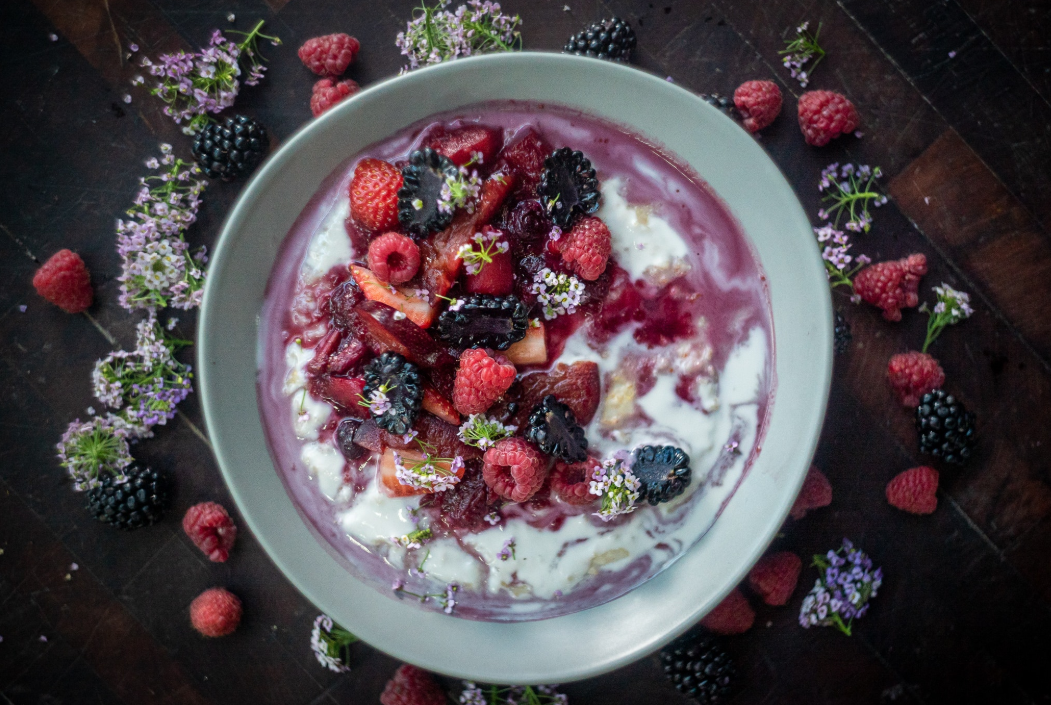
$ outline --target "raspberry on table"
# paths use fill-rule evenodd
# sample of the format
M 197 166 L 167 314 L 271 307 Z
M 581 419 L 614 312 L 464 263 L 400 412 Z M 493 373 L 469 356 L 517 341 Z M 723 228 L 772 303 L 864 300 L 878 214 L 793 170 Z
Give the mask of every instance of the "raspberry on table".
M 207 637 L 220 637 L 233 633 L 239 624 L 243 613 L 242 603 L 238 597 L 223 588 L 210 588 L 194 599 L 190 606 L 191 623 L 198 632 Z
M 308 39 L 299 49 L 298 55 L 303 64 L 317 75 L 335 77 L 342 75 L 354 60 L 360 48 L 360 42 L 355 38 L 344 33 L 337 33 Z
M 464 415 L 484 413 L 499 397 L 503 395 L 515 380 L 516 372 L 514 365 L 501 355 L 490 356 L 485 350 L 474 348 L 465 351 L 461 354 L 459 367 L 455 376 L 452 399 L 457 411 Z
M 830 505 L 832 500 L 832 487 L 826 476 L 816 466 L 810 466 L 800 491 L 790 511 L 790 516 L 797 520 L 803 518 L 809 510 L 820 508 Z
M 744 83 L 734 91 L 734 104 L 742 116 L 744 127 L 750 132 L 756 132 L 772 124 L 780 112 L 782 105 L 782 95 L 780 89 L 773 81 L 753 80 Z
M 919 302 L 918 288 L 921 277 L 927 273 L 927 266 L 925 254 L 913 254 L 899 260 L 878 263 L 870 265 L 861 270 L 854 278 L 854 292 L 865 301 L 882 309 L 884 318 L 895 323 L 901 320 L 901 309 L 917 306 Z
M 804 93 L 798 100 L 798 120 L 807 144 L 814 146 L 823 146 L 833 139 L 847 133 L 854 132 L 860 124 L 860 118 L 854 105 L 843 95 L 830 91 L 817 90 Z
M 773 606 L 781 606 L 787 604 L 797 584 L 802 566 L 802 560 L 792 552 L 785 551 L 767 555 L 760 559 L 749 573 L 748 580 L 750 586 L 763 600 L 767 604 Z
M 226 562 L 236 539 L 237 529 L 231 517 L 223 506 L 214 502 L 202 502 L 189 508 L 183 518 L 182 526 L 185 533 L 202 552 L 213 562 Z
M 334 81 L 333 79 L 326 78 L 318 81 L 314 84 L 310 101 L 311 110 L 314 117 L 319 116 L 344 99 L 360 90 L 360 86 L 353 80 Z
M 409 664 L 403 664 L 397 670 L 386 686 L 380 697 L 380 705 L 445 705 L 446 697 L 440 686 L 430 673 Z
M 402 186 L 402 173 L 390 163 L 377 159 L 365 158 L 356 167 L 349 188 L 351 215 L 355 222 L 370 231 L 381 232 L 396 229 L 398 225 L 398 191 Z
M 732 635 L 746 632 L 752 627 L 755 617 L 754 611 L 738 588 L 735 588 L 730 594 L 700 621 L 701 625 L 713 633 L 724 635 Z
M 523 502 L 531 498 L 542 486 L 546 477 L 546 463 L 538 451 L 526 441 L 516 436 L 498 441 L 494 447 L 487 450 L 484 456 L 483 476 L 487 485 L 499 496 L 514 502 Z
M 888 363 L 887 376 L 891 387 L 900 404 L 909 408 L 916 408 L 924 395 L 943 386 L 945 379 L 945 375 L 938 361 L 930 355 L 915 351 L 894 355 Z
M 579 220 L 569 232 L 555 242 L 563 260 L 576 274 L 589 281 L 594 281 L 605 271 L 612 248 L 610 230 L 598 217 L 584 217 Z
M 374 239 L 369 245 L 367 259 L 369 267 L 378 278 L 392 284 L 402 284 L 412 279 L 416 274 L 420 265 L 420 251 L 416 243 L 410 238 L 395 232 L 388 232 Z
M 33 278 L 33 285 L 39 295 L 69 313 L 79 313 L 88 309 L 93 301 L 93 291 L 90 281 L 90 275 L 85 264 L 79 255 L 68 249 L 62 249 L 57 252 L 38 269 Z
M 590 457 L 583 462 L 568 464 L 561 461 L 556 462 L 555 468 L 552 472 L 550 486 L 557 497 L 568 504 L 580 506 L 594 502 L 598 497 L 590 492 L 590 479 L 595 471 L 601 464 L 597 459 Z
M 913 514 L 924 515 L 933 513 L 937 506 L 937 499 L 936 492 L 938 487 L 939 477 L 938 471 L 928 466 L 919 466 L 905 471 L 897 475 L 887 484 L 885 492 L 888 502 L 894 507 Z

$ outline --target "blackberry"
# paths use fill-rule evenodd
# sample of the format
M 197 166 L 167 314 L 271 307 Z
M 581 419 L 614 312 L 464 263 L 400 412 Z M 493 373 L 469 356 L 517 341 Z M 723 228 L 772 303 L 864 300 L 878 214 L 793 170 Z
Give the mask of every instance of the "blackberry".
M 123 530 L 131 530 L 154 524 L 163 516 L 170 503 L 171 483 L 167 474 L 147 468 L 134 466 L 125 471 L 126 482 L 112 474 L 107 474 L 96 487 L 89 491 L 87 507 L 95 519 Z
M 701 93 L 699 97 L 731 118 L 737 120 L 740 116 L 732 98 L 721 95 L 717 93 L 705 94 Z
M 402 168 L 403 185 L 398 191 L 398 217 L 401 224 L 409 233 L 417 237 L 424 237 L 431 233 L 445 229 L 452 221 L 454 208 L 450 205 L 444 208 L 439 207 L 442 197 L 442 190 L 448 179 L 457 179 L 458 170 L 451 160 L 430 148 L 425 148 L 414 152 L 410 155 L 409 164 Z
M 851 325 L 837 312 L 835 314 L 834 337 L 834 351 L 840 354 L 845 353 L 849 348 L 852 338 Z
M 582 462 L 587 459 L 587 451 L 588 443 L 584 434 L 584 430 L 577 422 L 572 410 L 553 395 L 548 395 L 530 412 L 525 436 L 545 454 L 561 458 L 570 463 Z
M 564 48 L 563 53 L 573 54 L 617 61 L 629 61 L 631 52 L 637 44 L 637 38 L 632 28 L 623 20 L 617 17 L 613 17 L 592 24 L 570 38 Z
M 921 399 L 916 411 L 916 425 L 920 438 L 920 451 L 934 456 L 954 465 L 964 465 L 973 454 L 977 439 L 974 414 L 966 410 L 963 404 L 939 388 L 924 395 Z
M 525 337 L 528 325 L 528 308 L 514 295 L 499 297 L 482 294 L 465 297 L 457 310 L 447 308 L 439 317 L 436 329 L 437 338 L 458 349 L 477 347 L 504 350 Z
M 652 505 L 666 502 L 682 493 L 691 481 L 690 457 L 681 449 L 673 446 L 643 446 L 635 450 L 631 470 L 640 483 L 640 499 L 645 499 Z
M 682 637 L 660 651 L 660 659 L 665 673 L 679 692 L 703 705 L 713 705 L 727 702 L 733 692 L 737 673 L 735 663 L 716 636 L 702 635 Z
M 538 189 L 542 204 L 546 207 L 552 220 L 561 228 L 566 228 L 576 214 L 592 214 L 600 207 L 600 192 L 595 170 L 582 152 L 565 147 L 557 150 L 545 159 L 545 166 Z
M 364 373 L 365 385 L 363 395 L 367 401 L 373 402 L 373 394 L 378 391 L 385 395 L 386 403 L 374 403 L 369 407 L 373 418 L 379 426 L 394 434 L 401 435 L 408 433 L 417 417 L 422 403 L 423 393 L 420 373 L 416 365 L 395 352 L 386 352 L 372 360 L 365 366 Z
M 518 203 L 504 216 L 502 229 L 506 230 L 512 237 L 512 241 L 519 250 L 543 242 L 551 231 L 552 223 L 544 208 L 537 200 L 523 200 Z
M 269 142 L 267 132 L 261 124 L 246 116 L 237 115 L 226 118 L 223 123 L 211 123 L 195 137 L 192 147 L 192 153 L 199 166 L 209 178 L 229 181 L 250 174 L 259 163 L 268 150 Z

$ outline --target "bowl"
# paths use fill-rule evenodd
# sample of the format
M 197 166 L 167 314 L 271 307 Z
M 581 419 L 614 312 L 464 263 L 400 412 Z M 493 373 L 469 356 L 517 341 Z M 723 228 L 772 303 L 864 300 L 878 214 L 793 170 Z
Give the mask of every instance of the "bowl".
M 220 469 L 247 524 L 277 566 L 309 600 L 360 638 L 394 657 L 443 674 L 482 682 L 516 684 L 565 682 L 602 674 L 649 654 L 692 626 L 738 584 L 774 537 L 794 501 L 810 463 L 822 424 L 831 379 L 832 315 L 827 280 L 808 220 L 786 179 L 757 143 L 739 126 L 690 91 L 629 66 L 574 56 L 537 53 L 511 53 L 468 58 L 423 69 L 376 84 L 343 102 L 293 135 L 260 167 L 230 211 L 213 254 L 199 322 L 198 369 L 202 405 Z M 271 461 L 257 408 L 256 367 L 245 362 L 258 359 L 257 326 L 268 278 L 283 239 L 322 181 L 350 155 L 429 115 L 478 102 L 510 99 L 565 105 L 625 126 L 674 154 L 698 172 L 725 203 L 751 241 L 769 284 L 774 336 L 776 390 L 761 452 L 714 527 L 670 568 L 620 598 L 591 609 L 541 621 L 505 623 L 462 620 L 396 600 L 353 578 L 302 520 Z

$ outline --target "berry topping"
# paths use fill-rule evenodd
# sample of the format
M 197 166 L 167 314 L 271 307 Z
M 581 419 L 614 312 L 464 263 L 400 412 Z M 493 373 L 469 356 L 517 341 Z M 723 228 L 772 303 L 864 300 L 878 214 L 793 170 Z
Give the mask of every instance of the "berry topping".
M 359 91 L 360 87 L 354 80 L 335 81 L 331 79 L 322 79 L 314 83 L 310 104 L 312 114 L 316 118 L 347 97 Z
M 737 111 L 732 99 L 717 93 L 708 94 L 702 93 L 697 95 L 707 103 L 722 112 L 729 117 L 733 119 L 739 119 L 740 115 Z
M 441 688 L 430 673 L 408 664 L 400 666 L 386 686 L 380 697 L 380 705 L 445 705 L 447 699 Z
M 584 430 L 578 423 L 572 410 L 553 395 L 548 394 L 531 412 L 528 419 L 528 425 L 525 432 L 526 438 L 536 444 L 545 454 L 561 458 L 572 463 L 582 462 L 586 460 L 588 443 L 586 439 Z
M 746 632 L 752 627 L 755 617 L 754 611 L 738 588 L 735 588 L 731 593 L 701 620 L 700 624 L 708 630 L 720 635 L 732 635 Z
M 600 403 L 601 375 L 597 363 L 590 361 L 577 361 L 570 364 L 558 363 L 550 370 L 543 372 L 536 372 L 523 376 L 520 383 L 521 389 L 519 396 L 523 417 L 527 414 L 548 395 L 554 395 L 571 409 L 578 422 L 585 426 L 591 422 Z
M 887 377 L 898 401 L 904 406 L 914 408 L 918 405 L 922 396 L 941 387 L 945 380 L 945 375 L 937 360 L 928 354 L 912 351 L 895 355 L 888 362 Z
M 839 354 L 845 353 L 849 348 L 852 339 L 851 326 L 838 312 L 835 314 L 834 331 L 834 351 Z
M 511 385 L 515 381 L 516 371 L 514 365 L 508 362 L 504 356 L 498 355 L 491 357 L 485 350 L 474 348 L 465 351 L 461 354 L 459 367 L 456 374 L 452 399 L 457 411 L 463 415 L 480 414 L 485 412 Z
M 802 560 L 794 553 L 785 551 L 767 555 L 760 559 L 748 574 L 748 581 L 750 586 L 763 600 L 767 604 L 773 606 L 783 606 L 788 602 L 797 584 L 802 566 Z
M 365 384 L 363 394 L 364 400 L 358 403 L 368 408 L 373 418 L 379 426 L 394 434 L 407 434 L 414 422 L 421 406 L 423 395 L 419 370 L 416 366 L 397 353 L 386 352 L 369 362 L 364 371 Z
M 38 269 L 33 278 L 33 285 L 39 295 L 69 313 L 79 313 L 89 308 L 93 301 L 93 292 L 90 281 L 90 275 L 83 261 L 79 255 L 67 249 L 62 249 L 57 252 Z
M 503 151 L 502 157 L 517 178 L 516 195 L 522 198 L 532 198 L 536 197 L 546 157 L 550 154 L 550 150 L 532 128 L 526 128 L 523 137 Z
M 398 227 L 398 193 L 403 183 L 402 174 L 395 166 L 381 160 L 365 158 L 356 167 L 349 188 L 351 216 L 356 223 L 371 232 L 382 232 Z
M 123 530 L 131 530 L 154 524 L 165 514 L 170 502 L 171 483 L 168 475 L 148 468 L 131 467 L 123 471 L 123 478 L 108 472 L 88 494 L 88 509 L 97 520 Z
M 667 501 L 681 494 L 690 483 L 691 477 L 690 458 L 682 449 L 672 446 L 643 446 L 634 451 L 631 470 L 640 483 L 640 499 L 646 499 L 652 506 Z
M 733 100 L 742 117 L 744 126 L 749 132 L 756 132 L 770 125 L 777 118 L 782 106 L 782 95 L 777 85 L 773 81 L 753 80 L 744 83 L 735 90 Z
M 340 421 L 336 429 L 335 436 L 337 445 L 346 460 L 359 460 L 366 454 L 366 450 L 354 442 L 354 437 L 363 422 L 360 418 L 346 417 Z
M 466 272 L 465 287 L 468 292 L 475 294 L 488 294 L 496 296 L 510 295 L 514 287 L 513 271 L 514 267 L 509 245 L 506 238 L 502 232 L 489 226 L 484 226 L 481 232 L 476 233 L 469 242 L 460 247 L 458 254 L 464 262 Z
M 222 588 L 212 588 L 201 593 L 190 605 L 190 616 L 193 627 L 204 636 L 213 638 L 229 635 L 235 631 L 242 617 L 243 608 L 240 600 L 232 593 Z
M 453 218 L 454 208 L 448 193 L 449 183 L 457 181 L 460 175 L 456 167 L 448 158 L 429 148 L 412 152 L 408 165 L 402 169 L 403 186 L 397 192 L 398 221 L 414 236 L 423 237 L 448 227 Z
M 816 466 L 810 466 L 799 493 L 791 509 L 790 515 L 797 520 L 803 518 L 809 510 L 828 506 L 832 500 L 832 487 L 826 476 Z
M 305 66 L 317 75 L 334 77 L 342 75 L 354 60 L 360 48 L 360 44 L 357 39 L 344 33 L 338 33 L 308 39 L 298 50 L 298 56 Z
M 498 441 L 494 447 L 487 450 L 484 456 L 483 476 L 486 484 L 499 496 L 514 502 L 523 502 L 529 499 L 538 491 L 545 481 L 547 464 L 537 450 L 524 440 L 516 436 Z
M 237 535 L 237 529 L 232 519 L 222 505 L 214 502 L 203 502 L 189 508 L 183 518 L 182 526 L 185 533 L 200 550 L 213 562 L 224 562 L 228 559 L 230 550 L 233 546 Z
M 496 509 L 496 504 L 501 500 L 489 489 L 478 461 L 468 461 L 468 467 L 462 480 L 451 489 L 444 492 L 429 495 L 421 501 L 421 506 L 435 506 L 438 511 L 438 522 L 448 530 L 458 530 L 477 531 L 488 527 L 484 517 Z
M 930 454 L 951 464 L 964 465 L 973 454 L 977 439 L 974 414 L 966 410 L 963 404 L 941 389 L 923 395 L 916 410 L 916 424 L 920 437 L 919 443 L 921 452 Z
M 502 134 L 500 130 L 480 125 L 468 125 L 436 136 L 428 142 L 428 146 L 449 159 L 457 166 L 463 166 L 468 164 L 483 165 L 492 164 L 502 144 Z
M 581 152 L 561 147 L 545 160 L 538 191 L 542 203 L 555 223 L 563 228 L 569 225 L 576 214 L 593 214 L 599 207 L 601 198 L 595 171 L 590 162 Z
M 913 514 L 924 515 L 933 513 L 937 506 L 937 499 L 936 492 L 938 487 L 939 477 L 938 470 L 925 466 L 919 466 L 905 471 L 897 475 L 887 484 L 885 492 L 888 502 L 893 506 L 899 509 Z
M 328 300 L 328 312 L 334 326 L 342 330 L 347 330 L 352 325 L 354 308 L 361 303 L 364 297 L 360 288 L 355 281 L 351 280 L 338 285 L 330 294 Z
M 501 227 L 508 232 L 517 251 L 542 242 L 552 230 L 553 224 L 545 209 L 537 200 L 524 200 L 515 204 L 506 215 Z
M 265 128 L 255 120 L 243 115 L 237 115 L 226 118 L 222 123 L 211 123 L 197 134 L 192 145 L 192 153 L 199 166 L 209 178 L 229 181 L 250 174 L 262 159 L 269 149 L 269 139 Z
M 566 53 L 616 61 L 629 61 L 632 49 L 636 46 L 637 38 L 631 26 L 619 17 L 613 17 L 592 24 L 569 39 L 563 50 Z
M 679 692 L 695 701 L 700 705 L 717 705 L 728 701 L 733 692 L 737 673 L 735 663 L 725 649 L 719 637 L 702 633 L 682 637 L 660 651 L 660 659 L 665 673 Z
M 563 235 L 555 244 L 563 259 L 570 269 L 585 280 L 594 281 L 605 271 L 612 247 L 610 230 L 598 217 L 586 217 L 580 219 L 568 233 Z
M 895 322 L 901 320 L 901 309 L 917 306 L 919 302 L 918 289 L 920 278 L 927 273 L 926 257 L 922 254 L 913 254 L 899 260 L 878 263 L 870 265 L 861 270 L 854 278 L 854 292 L 865 301 L 882 309 L 884 318 Z
M 568 464 L 560 461 L 556 462 L 554 470 L 551 475 L 551 490 L 563 501 L 572 505 L 585 505 L 593 503 L 598 497 L 590 492 L 590 482 L 595 470 L 601 466 L 600 462 L 594 458 L 589 457 L 583 462 Z
M 857 111 L 852 103 L 846 97 L 831 91 L 817 90 L 804 93 L 798 100 L 798 120 L 807 144 L 814 146 L 823 146 L 833 139 L 843 134 L 853 132 L 858 128 L 860 120 Z
M 454 301 L 439 317 L 436 332 L 437 337 L 446 343 L 459 349 L 480 347 L 504 350 L 525 337 L 528 324 L 528 309 L 515 296 L 497 297 L 486 295 L 472 295 Z
M 383 282 L 376 274 L 369 269 L 351 264 L 350 268 L 352 276 L 365 298 L 405 315 L 413 323 L 422 329 L 430 326 L 437 312 L 436 308 L 431 305 L 427 293 L 411 289 L 395 289 L 391 284 Z
M 412 279 L 417 273 L 420 263 L 420 253 L 419 248 L 413 240 L 403 235 L 393 232 L 388 232 L 374 239 L 369 245 L 367 258 L 370 269 L 380 280 L 394 284 L 404 283 Z

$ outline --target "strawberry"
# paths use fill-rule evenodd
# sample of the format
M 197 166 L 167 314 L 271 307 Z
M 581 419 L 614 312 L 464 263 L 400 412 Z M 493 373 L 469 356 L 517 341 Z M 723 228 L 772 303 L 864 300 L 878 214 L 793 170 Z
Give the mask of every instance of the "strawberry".
M 485 350 L 474 348 L 466 350 L 461 354 L 459 367 L 454 381 L 453 402 L 457 411 L 464 415 L 484 413 L 499 397 L 503 395 L 515 380 L 516 372 L 514 365 L 509 363 L 503 355 L 490 356 Z
M 913 254 L 899 260 L 878 263 L 870 265 L 861 270 L 854 278 L 854 292 L 865 301 L 882 309 L 884 318 L 890 321 L 901 321 L 901 308 L 915 307 L 919 304 L 918 288 L 921 277 L 927 273 L 926 257 L 922 254 Z
M 754 611 L 738 588 L 735 588 L 727 597 L 707 614 L 700 622 L 706 629 L 717 634 L 726 635 L 732 635 L 746 632 L 752 627 L 755 617 Z
M 451 401 L 442 395 L 431 385 L 425 383 L 423 387 L 423 395 L 422 408 L 430 413 L 447 422 L 458 426 L 461 422 L 461 418 L 454 405 Z
M 368 409 L 360 405 L 365 385 L 364 379 L 360 377 L 335 377 L 326 375 L 313 379 L 310 384 L 310 393 L 314 396 L 328 401 L 349 414 L 366 419 L 369 415 Z
M 379 355 L 385 352 L 395 352 L 422 367 L 431 368 L 455 364 L 455 359 L 422 328 L 407 317 L 400 317 L 398 311 L 383 303 L 366 299 L 354 308 L 350 326 L 353 331 L 375 355 Z
M 519 183 L 516 194 L 520 199 L 535 198 L 538 186 L 544 167 L 544 161 L 551 151 L 531 128 L 527 128 L 524 135 L 512 145 L 505 148 L 501 156 L 508 165 L 517 178 Z
M 536 325 L 531 325 L 527 330 L 525 338 L 511 345 L 504 353 L 508 360 L 517 366 L 523 365 L 542 364 L 547 361 L 547 350 L 544 323 L 540 319 L 535 320 Z
M 483 264 L 478 272 L 473 274 L 469 272 L 465 275 L 465 288 L 468 293 L 477 294 L 488 294 L 496 296 L 504 296 L 513 292 L 514 284 L 513 259 L 510 251 L 505 252 L 495 252 L 490 255 L 493 262 Z
M 372 158 L 365 158 L 356 167 L 349 188 L 351 216 L 356 223 L 373 232 L 380 232 L 397 228 L 399 224 L 397 209 L 397 193 L 402 185 L 402 176 L 400 171 L 390 163 Z
M 600 398 L 601 382 L 600 372 L 597 363 L 590 361 L 578 361 L 568 365 L 559 362 L 551 370 L 524 375 L 520 380 L 521 390 L 518 401 L 520 409 L 515 422 L 521 428 L 525 428 L 525 421 L 532 409 L 548 395 L 553 394 L 563 403 L 570 407 L 580 425 L 585 426 L 591 422 L 598 407 Z
M 796 587 L 802 566 L 802 560 L 794 553 L 785 551 L 767 555 L 760 559 L 750 572 L 748 578 L 749 585 L 756 593 L 760 595 L 766 604 L 773 606 L 781 606 L 787 603 Z
M 459 167 L 473 160 L 480 154 L 480 160 L 473 161 L 473 164 L 491 165 L 502 144 L 502 135 L 500 130 L 480 125 L 468 125 L 437 136 L 430 140 L 427 145 L 450 160 Z
M 924 395 L 943 386 L 945 379 L 945 374 L 936 359 L 927 354 L 913 351 L 895 355 L 888 362 L 887 378 L 900 404 L 909 408 L 916 408 Z
M 939 474 L 937 470 L 926 466 L 919 466 L 905 471 L 897 475 L 887 484 L 885 492 L 888 502 L 894 507 L 913 514 L 924 515 L 933 513 L 937 506 L 937 498 L 936 493 L 939 481 Z
M 791 510 L 790 515 L 797 520 L 803 518 L 809 510 L 828 506 L 832 500 L 832 488 L 826 476 L 815 466 L 811 466 Z
M 388 496 L 396 497 L 428 494 L 432 491 L 422 488 L 417 488 L 401 483 L 396 474 L 397 470 L 394 456 L 395 450 L 391 448 L 386 448 L 379 461 L 378 474 L 383 492 Z M 411 468 L 413 464 L 427 460 L 424 454 L 411 450 L 405 449 L 396 451 L 401 456 L 403 464 Z M 431 460 L 436 467 L 449 471 L 451 467 L 451 461 L 445 460 Z M 457 476 L 462 478 L 465 469 L 461 466 L 457 472 Z
M 386 305 L 405 314 L 411 321 L 422 328 L 426 328 L 431 325 L 438 311 L 428 301 L 411 291 L 404 289 L 400 290 L 383 282 L 369 269 L 354 265 L 350 265 L 352 275 L 366 298 Z

